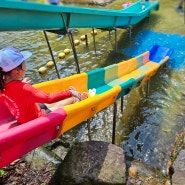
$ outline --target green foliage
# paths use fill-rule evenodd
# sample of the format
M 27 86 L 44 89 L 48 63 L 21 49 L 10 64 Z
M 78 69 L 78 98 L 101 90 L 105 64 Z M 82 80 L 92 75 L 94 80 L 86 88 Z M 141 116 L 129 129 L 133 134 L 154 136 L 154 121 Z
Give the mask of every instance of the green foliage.
M 163 173 L 161 173 L 161 176 L 163 180 L 167 180 L 167 175 Z
M 0 168 L 0 176 L 4 175 L 5 174 L 4 170 L 1 170 Z
M 174 162 L 177 157 L 177 153 L 175 156 L 174 154 L 171 158 L 172 164 Z

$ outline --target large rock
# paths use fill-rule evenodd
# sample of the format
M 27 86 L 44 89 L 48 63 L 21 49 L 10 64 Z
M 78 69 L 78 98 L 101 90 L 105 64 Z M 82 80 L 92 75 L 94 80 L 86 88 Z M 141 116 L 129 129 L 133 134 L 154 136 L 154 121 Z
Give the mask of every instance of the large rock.
M 135 160 L 131 162 L 131 167 L 129 169 L 129 173 L 130 171 L 130 169 L 132 168 L 136 169 L 133 171 L 137 171 L 137 174 L 135 175 L 130 175 L 130 173 L 127 181 L 127 185 L 164 185 L 164 182 L 161 176 L 161 172 L 153 167 L 147 164 L 145 164 L 139 161 Z
M 175 185 L 184 185 L 185 183 L 185 131 L 181 131 L 177 136 L 176 141 L 174 145 L 174 147 L 171 154 L 172 158 L 174 158 L 173 164 L 173 168 L 174 174 L 172 174 L 172 184 Z
M 115 146 L 115 145 L 100 141 L 90 141 L 81 143 L 75 146 L 69 151 L 64 160 L 59 168 L 58 173 L 59 177 L 60 185 L 76 185 L 74 184 L 83 185 L 99 185 L 103 184 L 112 185 L 122 185 L 126 183 L 126 170 L 125 157 L 122 148 Z
M 173 165 L 174 169 L 174 173 L 172 177 L 172 184 L 175 185 L 184 185 L 185 183 L 185 150 L 181 150 L 179 154 L 175 160 Z

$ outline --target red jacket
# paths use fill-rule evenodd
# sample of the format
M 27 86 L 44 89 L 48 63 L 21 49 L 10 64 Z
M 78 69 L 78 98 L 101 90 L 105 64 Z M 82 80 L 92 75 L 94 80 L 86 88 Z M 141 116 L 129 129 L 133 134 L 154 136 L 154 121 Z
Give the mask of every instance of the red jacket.
M 71 97 L 72 95 L 71 91 L 67 90 L 60 92 L 53 93 L 49 94 L 39 90 L 35 88 L 31 85 L 27 83 L 22 82 L 18 80 L 15 80 L 5 84 L 5 90 L 3 91 L 4 101 L 6 105 L 10 111 L 17 121 L 21 124 L 29 121 L 44 115 L 46 114 L 45 110 L 41 109 L 38 105 L 37 103 L 48 103 L 48 104 L 52 103 Z

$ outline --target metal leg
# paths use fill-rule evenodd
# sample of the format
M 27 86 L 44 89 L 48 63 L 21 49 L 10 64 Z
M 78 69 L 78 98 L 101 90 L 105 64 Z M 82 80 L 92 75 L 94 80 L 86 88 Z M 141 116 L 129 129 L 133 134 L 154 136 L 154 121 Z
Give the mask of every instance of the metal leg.
M 88 119 L 87 122 L 88 132 L 88 136 L 90 142 L 91 140 L 91 132 L 90 123 L 90 119 Z
M 121 97 L 121 112 L 123 112 L 123 105 L 124 97 Z
M 113 110 L 114 108 L 113 113 L 113 124 L 112 137 L 112 144 L 115 144 L 115 135 L 116 127 L 116 123 L 117 109 L 117 102 L 115 102 L 114 105 Z
M 117 28 L 115 28 L 115 50 L 117 53 Z
M 73 37 L 71 32 L 68 28 L 69 26 L 70 14 L 68 14 L 68 17 L 66 22 L 63 14 L 61 14 L 62 20 L 64 24 L 65 28 L 65 32 L 67 33 L 70 43 L 72 47 L 74 57 L 77 69 L 77 73 L 80 73 L 79 62 L 78 64 L 78 59 L 76 51 L 76 47 L 75 46 Z
M 67 32 L 67 34 L 69 38 L 72 48 L 75 61 L 77 69 L 77 73 L 79 74 L 80 73 L 80 69 L 78 61 L 77 53 L 76 52 L 76 48 L 74 42 L 73 36 L 71 32 L 69 32 L 71 31 Z
M 94 48 L 96 54 L 96 46 L 95 39 L 94 28 L 92 28 L 93 34 L 93 36 Z
M 129 26 L 129 32 L 130 40 L 131 42 L 132 34 L 132 26 Z
M 110 33 L 111 31 L 109 29 L 109 41 L 111 36 L 110 35 Z
M 147 89 L 146 90 L 146 97 L 148 97 L 149 91 L 149 87 L 150 79 L 148 79 L 146 83 L 147 88 L 146 86 Z
M 88 39 L 87 34 L 85 35 L 86 47 L 88 46 Z
M 43 31 L 45 36 L 45 38 L 47 42 L 50 53 L 51 56 L 54 63 L 55 68 L 57 75 L 57 76 L 60 80 L 60 76 L 57 68 L 56 61 L 55 61 L 53 53 L 50 45 L 48 37 L 46 31 Z

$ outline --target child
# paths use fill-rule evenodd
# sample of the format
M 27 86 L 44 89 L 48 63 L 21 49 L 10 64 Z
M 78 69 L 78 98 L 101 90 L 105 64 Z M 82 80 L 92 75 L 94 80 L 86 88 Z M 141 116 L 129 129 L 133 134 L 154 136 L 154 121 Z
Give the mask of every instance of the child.
M 12 114 L 17 121 L 21 124 L 42 116 L 46 115 L 50 111 L 44 103 L 48 103 L 49 104 L 54 103 L 60 101 L 60 106 L 63 106 L 71 104 L 81 100 L 87 98 L 87 93 L 83 93 L 81 94 L 73 88 L 68 89 L 70 90 L 65 90 L 61 92 L 51 93 L 51 94 L 43 92 L 35 88 L 30 84 L 29 85 L 30 79 L 26 77 L 23 81 L 19 81 L 25 74 L 26 69 L 25 60 L 29 58 L 32 54 L 28 51 L 20 52 L 16 49 L 12 47 L 8 47 L 0 50 L 0 97 L 3 98 L 5 104 Z

